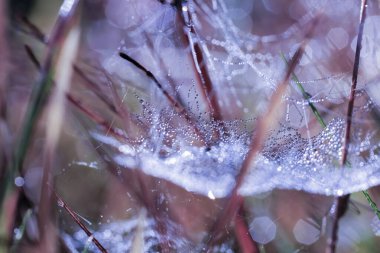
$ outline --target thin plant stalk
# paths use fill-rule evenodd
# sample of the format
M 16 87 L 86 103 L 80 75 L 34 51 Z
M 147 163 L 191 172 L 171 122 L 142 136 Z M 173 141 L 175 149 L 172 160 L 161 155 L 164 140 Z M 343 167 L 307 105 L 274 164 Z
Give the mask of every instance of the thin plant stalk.
M 242 253 L 259 253 L 259 249 L 257 244 L 256 243 L 252 238 L 249 231 L 249 228 L 245 219 L 245 214 L 244 205 L 241 205 L 237 215 L 235 217 L 235 224 L 234 228 L 235 232 L 235 236 L 237 239 L 239 245 L 239 249 L 240 249 Z
M 57 198 L 57 203 L 60 207 L 64 208 L 69 215 L 86 234 L 89 238 L 92 238 L 92 241 L 95 245 L 102 253 L 106 253 L 108 252 L 104 247 L 95 237 L 92 233 L 80 219 L 77 214 L 73 211 L 61 197 L 53 190 L 56 200 Z
M 22 125 L 20 137 L 13 151 L 12 160 L 7 168 L 5 181 L 1 186 L 0 193 L 0 209 L 1 207 L 5 196 L 13 192 L 13 186 L 10 184 L 17 173 L 21 173 L 24 161 L 32 136 L 33 131 L 38 118 L 49 95 L 51 86 L 52 84 L 50 80 L 53 75 L 53 68 L 56 56 L 60 49 L 68 27 L 71 23 L 75 12 L 79 3 L 79 0 L 70 1 L 66 0 L 62 4 L 56 21 L 51 34 L 47 43 L 48 46 L 45 52 L 45 56 L 41 70 L 41 75 L 39 80 L 34 87 L 32 93 L 30 102 Z M 40 223 L 40 230 L 42 233 L 46 224 Z M 40 246 L 45 247 L 46 239 Z M 48 216 L 44 216 L 44 219 L 48 219 Z M 44 176 L 46 180 L 46 172 Z M 48 243 L 51 245 L 52 242 Z
M 184 117 L 184 118 L 189 124 L 193 129 L 195 134 L 199 137 L 203 145 L 208 145 L 207 141 L 204 136 L 204 135 L 198 127 L 196 123 L 189 114 L 189 112 L 187 112 L 186 108 L 182 106 L 179 102 L 164 89 L 162 85 L 152 73 L 141 64 L 137 61 L 125 53 L 123 52 L 119 52 L 119 56 L 132 64 L 137 68 L 144 72 L 147 76 L 149 78 L 153 81 L 158 88 L 163 94 L 178 113 Z
M 182 21 L 184 25 L 184 31 L 186 35 L 187 42 L 190 47 L 192 59 L 199 81 L 202 85 L 201 91 L 202 95 L 206 98 L 207 104 L 213 120 L 221 121 L 223 119 L 217 97 L 215 93 L 213 95 L 213 85 L 207 69 L 203 54 L 202 48 L 198 41 L 197 34 L 193 22 L 192 18 L 191 11 L 188 1 L 177 1 L 177 8 L 181 15 Z
M 23 32 L 30 35 L 34 38 L 35 38 L 39 41 L 45 44 L 47 44 L 49 40 L 47 36 L 34 24 L 26 17 L 20 17 L 19 20 L 22 23 L 28 28 L 28 31 L 23 29 L 22 28 L 22 32 Z
M 85 81 L 81 83 L 83 84 L 92 91 L 93 91 L 96 96 L 107 105 L 107 106 L 112 112 L 117 113 L 115 106 L 105 94 L 101 87 L 90 79 L 78 65 L 74 64 L 73 67 L 76 76 L 77 76 L 83 81 Z M 22 30 L 25 34 L 29 34 L 38 41 L 47 46 L 47 41 L 46 36 L 41 30 L 26 17 L 22 17 L 21 19 L 22 23 L 31 31 Z M 41 65 L 38 60 L 33 51 L 28 45 L 24 45 L 26 51 L 29 57 L 37 68 L 40 69 Z
M 66 99 L 77 109 L 83 113 L 91 120 L 95 123 L 103 127 L 107 133 L 111 134 L 117 138 L 128 142 L 129 140 L 126 136 L 116 129 L 106 120 L 102 117 L 85 106 L 82 103 L 77 97 L 70 93 L 69 93 L 67 94 L 66 95 Z M 39 61 L 33 51 L 28 45 L 24 45 L 25 51 L 26 49 L 27 54 L 34 65 L 38 70 L 39 71 L 41 71 L 41 65 Z M 77 68 L 77 70 L 82 71 L 80 68 L 74 66 L 74 72 Z M 54 80 L 51 80 L 54 85 Z
M 347 165 L 348 147 L 349 147 L 353 114 L 354 103 L 355 99 L 359 66 L 360 60 L 360 55 L 362 46 L 362 42 L 364 27 L 365 17 L 366 19 L 367 0 L 362 0 L 361 3 L 358 35 L 355 53 L 354 65 L 353 68 L 351 89 L 350 94 L 347 111 L 346 120 L 346 125 L 343 143 L 342 148 L 342 156 L 340 162 L 341 167 Z M 327 242 L 328 244 L 326 249 L 326 253 L 335 253 L 336 249 L 336 245 L 338 240 L 339 222 L 340 219 L 344 214 L 348 206 L 349 195 L 339 197 L 335 198 L 333 205 L 330 211 L 330 215 L 332 216 L 332 230 Z
M 77 24 L 70 30 L 64 42 L 57 61 L 56 70 L 57 81 L 52 94 L 48 109 L 47 118 L 47 125 L 49 126 L 46 130 L 46 138 L 43 161 L 44 159 L 43 170 L 42 186 L 38 212 L 39 229 L 41 238 L 41 246 L 46 248 L 49 241 L 46 237 L 45 226 L 51 222 L 50 218 L 51 208 L 51 192 L 48 186 L 52 184 L 52 170 L 54 166 L 55 152 L 61 134 L 61 130 L 65 112 L 66 95 L 70 87 L 73 71 L 72 64 L 75 60 L 79 45 L 80 30 Z
M 74 70 L 75 74 L 81 78 L 84 82 L 82 82 L 84 85 L 92 91 L 93 91 L 96 96 L 107 105 L 110 110 L 115 113 L 117 113 L 117 109 L 110 99 L 106 96 L 105 95 L 104 91 L 100 89 L 99 85 L 91 80 L 78 65 L 73 65 Z
M 12 140 L 9 127 L 7 123 L 7 113 L 6 84 L 8 76 L 8 72 L 9 68 L 8 63 L 8 46 L 6 33 L 7 21 L 7 1 L 0 1 L 0 50 L 1 54 L 0 61 L 0 184 L 2 185 L 0 188 L 0 208 L 2 208 L 5 195 L 5 190 L 3 186 L 7 185 L 9 180 L 9 176 L 10 172 L 7 168 L 7 165 L 11 159 L 11 152 L 10 148 Z M 14 217 L 7 217 L 0 212 L 0 237 L 6 239 L 7 241 L 10 236 L 6 222 L 10 220 L 14 220 Z M 0 245 L 0 252 L 2 249 L 2 245 Z

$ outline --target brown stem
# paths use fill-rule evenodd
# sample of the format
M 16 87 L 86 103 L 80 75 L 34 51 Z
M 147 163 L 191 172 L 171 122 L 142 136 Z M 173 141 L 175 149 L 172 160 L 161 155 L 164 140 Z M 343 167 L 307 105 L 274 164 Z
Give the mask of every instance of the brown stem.
M 237 239 L 239 245 L 240 251 L 240 252 L 245 253 L 259 253 L 259 249 L 256 243 L 252 238 L 250 234 L 248 226 L 245 219 L 245 214 L 244 205 L 241 205 L 238 214 L 235 218 L 235 227 L 234 225 L 235 232 L 235 236 Z
M 80 219 L 76 214 L 66 203 L 63 199 L 59 197 L 57 193 L 52 188 L 52 190 L 54 193 L 56 200 L 57 198 L 57 203 L 60 207 L 64 208 L 71 217 L 86 234 L 89 238 L 92 237 L 92 241 L 96 246 L 102 253 L 107 253 L 107 251 L 102 245 L 95 237 L 86 226 Z
M 347 163 L 348 150 L 350 141 L 351 128 L 352 124 L 355 95 L 356 91 L 358 74 L 363 33 L 364 29 L 364 24 L 366 16 L 367 0 L 362 0 L 361 4 L 358 35 L 355 54 L 354 64 L 353 68 L 351 89 L 347 111 L 346 120 L 346 127 L 343 141 L 342 150 L 342 156 L 340 162 L 341 167 L 345 166 Z M 349 195 L 339 197 L 335 198 L 334 203 L 330 211 L 330 215 L 332 219 L 332 230 L 329 238 L 327 244 L 326 253 L 335 253 L 337 241 L 338 241 L 339 221 L 346 211 L 348 206 Z
M 118 131 L 114 128 L 113 128 L 111 124 L 97 114 L 89 110 L 87 107 L 83 106 L 79 99 L 75 98 L 73 95 L 69 94 L 66 95 L 67 98 L 74 106 L 85 114 L 94 122 L 100 125 L 105 128 L 106 132 L 106 133 L 110 133 L 115 136 L 122 139 L 127 140 L 128 140 L 126 136 Z
M 58 82 L 52 96 L 53 100 L 49 104 L 50 108 L 46 122 L 50 126 L 55 122 L 59 122 L 59 127 L 55 128 L 54 126 L 46 128 L 46 138 L 43 157 L 43 174 L 41 186 L 40 200 L 38 206 L 38 223 L 41 239 L 39 243 L 40 250 L 45 252 L 54 247 L 55 243 L 56 237 L 50 238 L 48 231 L 53 228 L 52 217 L 52 193 L 49 185 L 52 185 L 52 170 L 54 167 L 54 162 L 56 155 L 56 148 L 59 140 L 60 126 L 63 119 L 65 91 L 69 86 L 71 75 L 71 62 L 75 59 L 79 40 L 79 33 L 76 33 L 75 48 L 68 46 L 73 35 L 73 27 L 78 13 L 79 1 L 65 0 L 60 7 L 57 20 L 52 35 L 49 39 L 48 46 L 52 49 L 47 52 L 51 53 L 51 65 L 47 69 L 43 64 L 41 73 L 48 73 L 45 80 L 47 87 L 44 89 L 51 88 L 53 82 L 52 78 L 54 70 L 61 69 L 57 76 Z M 62 72 L 67 79 L 63 77 Z M 45 91 L 47 94 L 47 99 L 49 94 Z
M 348 148 L 350 141 L 350 137 L 352 122 L 352 118 L 356 91 L 358 75 L 360 56 L 362 45 L 362 40 L 364 27 L 365 17 L 366 19 L 367 0 L 362 0 L 361 7 L 360 19 L 360 23 L 356 47 L 354 63 L 352 77 L 352 82 L 349 100 L 347 111 L 346 120 L 346 126 L 344 138 L 344 143 L 342 149 L 342 158 L 340 164 L 342 166 L 346 165 L 347 158 L 348 152 Z
M 122 139 L 126 140 L 126 136 L 122 134 L 118 131 L 112 127 L 112 125 L 100 116 L 88 109 L 87 107 L 83 106 L 79 99 L 77 99 L 74 95 L 70 94 L 67 94 L 66 96 L 69 102 L 72 104 L 94 122 L 100 125 L 105 128 L 107 133 L 110 133 L 115 136 Z M 33 51 L 28 45 L 24 45 L 24 47 L 26 51 L 29 58 L 38 70 L 41 70 L 41 65 L 39 61 Z M 74 67 L 74 71 L 76 70 L 80 71 L 76 73 L 82 73 L 81 69 L 75 66 Z
M 180 115 L 182 115 L 189 124 L 194 129 L 194 133 L 199 137 L 203 145 L 207 145 L 207 141 L 204 136 L 204 135 L 198 127 L 196 123 L 192 117 L 190 117 L 190 116 L 186 109 L 173 97 L 164 89 L 162 85 L 152 73 L 141 64 L 137 61 L 125 53 L 123 52 L 119 52 L 119 56 L 125 60 L 131 63 L 136 67 L 145 73 L 155 84 L 167 99 L 169 102 Z
M 216 94 L 213 91 L 213 86 L 207 67 L 202 49 L 198 41 L 197 35 L 192 19 L 190 8 L 187 1 L 178 1 L 178 8 L 181 14 L 183 24 L 185 29 L 187 42 L 190 47 L 193 62 L 199 81 L 202 85 L 201 91 L 203 95 L 206 99 L 208 107 L 213 119 L 220 121 L 222 120 L 221 108 L 220 108 Z
M 25 16 L 23 17 L 19 17 L 18 20 L 26 26 L 29 30 L 30 31 L 22 30 L 22 32 L 32 35 L 35 39 L 36 39 L 42 43 L 46 44 L 48 41 L 48 39 L 44 33 L 34 24 L 26 17 Z
M 100 88 L 98 84 L 91 80 L 84 72 L 81 68 L 76 65 L 73 66 L 73 67 L 75 74 L 79 77 L 84 81 L 83 84 L 88 88 L 102 101 L 107 105 L 112 112 L 117 113 L 117 110 L 115 106 L 110 100 L 106 95 L 105 97 L 105 92 Z

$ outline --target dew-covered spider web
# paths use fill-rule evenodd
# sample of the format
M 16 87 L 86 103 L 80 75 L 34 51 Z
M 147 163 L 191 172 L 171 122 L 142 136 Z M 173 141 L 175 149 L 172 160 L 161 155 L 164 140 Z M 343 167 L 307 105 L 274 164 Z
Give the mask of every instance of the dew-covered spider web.
M 217 198 L 228 196 L 233 187 L 254 136 L 257 119 L 266 117 L 265 113 L 271 96 L 283 79 L 289 63 L 315 19 L 319 21 L 289 82 L 287 91 L 282 98 L 282 110 L 277 113 L 275 126 L 270 130 L 260 153 L 255 157 L 239 193 L 246 197 L 275 189 L 293 189 L 327 195 L 341 195 L 367 189 L 380 183 L 379 136 L 379 69 L 380 64 L 379 35 L 376 28 L 380 24 L 379 7 L 371 3 L 365 25 L 359 76 L 347 166 L 340 167 L 348 97 L 349 96 L 359 17 L 358 4 L 353 1 L 294 1 L 280 4 L 270 0 L 256 2 L 248 0 L 240 1 L 215 0 L 209 1 L 163 1 L 148 1 L 108 0 L 103 18 L 87 31 L 88 46 L 99 55 L 101 65 L 116 88 L 121 100 L 130 112 L 136 134 L 122 127 L 117 128 L 126 138 L 121 138 L 99 129 L 91 129 L 91 137 L 112 153 L 110 158 L 124 170 L 140 170 L 149 175 L 169 181 L 189 191 Z M 130 56 L 159 82 L 159 87 L 150 76 L 130 61 L 120 58 L 120 51 Z M 168 95 L 181 105 L 181 111 L 169 101 Z M 316 106 L 320 119 L 311 109 L 311 105 Z M 105 38 L 112 40 L 106 44 Z M 212 88 L 207 88 L 207 81 Z
M 92 237 L 81 231 L 66 234 L 62 237 L 72 252 L 98 252 L 92 241 L 96 237 L 111 252 L 159 252 L 165 244 L 179 252 L 201 251 L 206 237 L 202 232 L 209 231 L 210 227 L 195 228 L 193 233 L 185 234 L 187 221 L 174 222 L 176 208 L 182 217 L 184 211 L 169 192 L 174 196 L 182 191 L 188 194 L 181 202 L 189 201 L 189 209 L 199 197 L 215 204 L 219 199 L 230 196 L 242 168 L 248 159 L 252 160 L 237 194 L 250 198 L 277 189 L 287 189 L 328 196 L 339 196 L 364 190 L 380 184 L 380 52 L 378 28 L 380 24 L 380 5 L 370 1 L 364 27 L 363 40 L 347 161 L 345 166 L 341 166 L 344 139 L 359 21 L 359 2 L 352 1 L 306 0 L 283 1 L 265 0 L 214 0 L 206 1 L 106 0 L 103 13 L 85 29 L 85 47 L 90 52 L 79 65 L 101 91 L 93 94 L 89 89 L 75 91 L 93 111 L 88 119 L 83 120 L 87 135 L 98 153 L 96 159 L 73 161 L 70 165 L 86 166 L 92 170 L 105 166 L 124 184 L 123 197 L 131 200 L 127 210 L 140 205 L 150 210 L 139 215 L 128 211 L 124 221 L 100 221 Z M 265 244 L 275 239 L 277 227 L 275 217 L 259 214 L 250 224 L 248 229 L 256 243 Z M 305 245 L 314 244 L 323 234 L 323 223 L 313 218 L 311 223 L 303 216 L 296 224 L 293 231 L 298 242 Z M 281 105 L 277 111 L 271 111 L 272 96 L 279 90 L 295 54 L 302 46 L 303 54 L 286 83 L 286 89 L 279 98 Z M 212 246 L 211 252 L 235 252 L 233 239 Z M 265 140 L 254 157 L 248 155 L 258 136 L 265 136 Z M 269 129 L 259 129 L 260 121 L 271 119 Z M 164 219 L 166 232 L 160 231 L 160 219 Z M 169 209 L 171 200 L 180 206 Z M 314 234 L 304 233 L 305 227 Z M 188 216 L 198 211 L 190 210 Z M 143 203 L 136 203 L 140 196 Z

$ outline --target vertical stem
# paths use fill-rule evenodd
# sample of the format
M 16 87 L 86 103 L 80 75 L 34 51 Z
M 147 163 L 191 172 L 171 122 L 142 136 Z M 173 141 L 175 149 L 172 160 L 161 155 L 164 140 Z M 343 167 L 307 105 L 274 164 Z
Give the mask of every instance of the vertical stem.
M 346 126 L 342 148 L 342 156 L 340 162 L 340 166 L 342 167 L 346 165 L 347 161 L 349 142 L 350 144 L 350 137 L 354 104 L 356 91 L 361 49 L 365 18 L 366 18 L 367 0 L 362 0 L 361 2 L 360 17 L 359 22 L 360 22 L 356 47 L 354 63 L 352 77 L 352 81 L 350 94 L 346 118 Z M 336 245 L 338 240 L 339 222 L 340 219 L 344 214 L 348 206 L 349 195 L 339 197 L 335 198 L 333 205 L 330 210 L 330 214 L 332 217 L 332 229 L 331 234 L 327 242 L 326 253 L 334 253 L 336 250 Z
M 4 119 L 6 115 L 6 98 L 5 100 L 6 95 L 5 90 L 6 92 L 7 69 L 8 69 L 7 63 L 8 53 L 7 43 L 6 28 L 7 19 L 5 18 L 7 17 L 6 12 L 6 1 L 0 1 L 0 50 L 1 54 L 0 61 L 0 119 Z
M 2 140 L 2 145 L 0 148 L 0 178 L 1 182 L 0 191 L 0 210 L 4 197 L 7 183 L 6 181 L 8 177 L 9 170 L 7 168 L 7 162 L 6 148 L 7 138 L 9 138 L 8 130 L 5 123 L 6 115 L 6 93 L 7 69 L 8 52 L 7 43 L 6 28 L 7 24 L 6 5 L 6 1 L 0 1 L 0 50 L 1 54 L 0 61 L 0 137 Z
M 191 11 L 189 4 L 187 0 L 178 1 L 178 8 L 182 18 L 183 24 L 184 22 L 187 41 L 189 45 L 195 69 L 202 87 L 201 91 L 204 97 L 206 98 L 209 109 L 213 119 L 219 121 L 223 119 L 221 113 L 221 111 L 216 94 L 213 94 L 213 86 L 206 64 L 202 50 L 201 46 L 196 35 L 197 35 L 193 22 L 192 18 Z
M 240 251 L 243 253 L 259 253 L 259 249 L 257 244 L 252 238 L 250 234 L 248 224 L 246 223 L 244 205 L 241 205 L 237 215 L 236 214 L 235 221 L 235 227 L 234 225 L 235 232 L 235 236 L 237 239 L 239 246 Z
M 352 82 L 349 100 L 347 111 L 346 122 L 346 127 L 342 152 L 341 166 L 344 166 L 347 160 L 349 141 L 350 143 L 350 135 L 352 123 L 352 118 L 356 91 L 358 74 L 362 41 L 364 27 L 365 17 L 366 19 L 367 0 L 362 0 L 361 6 L 360 21 L 359 31 L 357 41 L 355 55 L 353 71 L 352 76 Z

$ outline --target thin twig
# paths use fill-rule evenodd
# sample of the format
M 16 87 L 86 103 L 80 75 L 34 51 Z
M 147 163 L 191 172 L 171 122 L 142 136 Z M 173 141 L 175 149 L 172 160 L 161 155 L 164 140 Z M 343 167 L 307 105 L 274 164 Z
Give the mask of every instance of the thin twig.
M 366 18 L 367 0 L 362 0 L 361 3 L 360 15 L 359 22 L 360 22 L 356 47 L 352 78 L 351 90 L 349 100 L 347 111 L 346 120 L 346 126 L 342 148 L 342 156 L 340 162 L 341 168 L 347 164 L 348 148 L 349 147 L 353 112 L 358 74 L 363 35 L 365 18 Z M 344 214 L 347 208 L 349 199 L 349 195 L 339 197 L 335 198 L 334 203 L 330 211 L 330 215 L 332 216 L 332 229 L 330 237 L 327 242 L 328 244 L 326 249 L 326 253 L 334 253 L 336 250 L 336 246 L 338 238 L 339 224 L 339 220 Z
M 129 141 L 129 138 L 125 135 L 113 127 L 110 123 L 100 116 L 86 107 L 82 105 L 81 101 L 73 95 L 71 94 L 67 94 L 66 96 L 70 103 L 72 104 L 78 109 L 82 112 L 90 119 L 101 126 L 105 129 L 107 133 L 109 133 L 116 137 L 123 139 L 125 141 Z
M 72 94 L 68 93 L 66 96 L 69 102 L 88 117 L 90 119 L 94 122 L 103 127 L 104 127 L 107 132 L 113 135 L 126 141 L 127 141 L 127 137 L 119 131 L 118 131 L 114 128 L 113 128 L 111 124 L 99 115 L 87 108 L 87 107 L 83 106 L 82 102 Z M 24 47 L 26 51 L 29 58 L 37 69 L 40 71 L 41 64 L 40 63 L 33 51 L 28 45 L 24 45 Z M 78 69 L 79 71 L 83 71 L 77 67 L 73 70 Z M 51 81 L 54 83 L 54 80 Z
M 105 103 L 112 112 L 117 113 L 116 109 L 112 102 L 108 98 L 96 83 L 90 79 L 78 65 L 74 64 L 73 67 L 75 74 L 83 80 L 83 84 L 87 87 L 91 89 L 98 98 Z M 23 29 L 22 32 L 32 35 L 31 36 L 47 46 L 47 41 L 46 36 L 41 30 L 26 17 L 21 18 L 22 23 L 28 27 L 28 28 L 33 32 L 29 33 Z M 28 45 L 24 45 L 26 51 L 29 57 L 32 61 L 37 67 L 39 69 L 41 68 L 40 64 L 32 49 Z
M 112 112 L 116 113 L 116 108 L 109 99 L 105 96 L 104 92 L 100 89 L 98 85 L 89 78 L 80 67 L 75 64 L 74 63 L 73 67 L 75 74 L 81 78 L 84 82 L 83 83 L 86 87 L 90 88 L 98 98 L 106 104 Z M 24 25 L 25 25 L 33 32 L 29 33 L 24 30 L 20 30 L 27 34 L 29 34 L 43 44 L 47 45 L 47 41 L 46 36 L 41 30 L 26 17 L 20 19 Z M 29 57 L 38 68 L 41 68 L 40 64 L 32 50 L 29 45 L 24 45 L 26 51 Z
M 51 209 L 52 203 L 50 187 L 48 185 L 52 184 L 52 171 L 54 167 L 54 162 L 56 155 L 56 150 L 59 140 L 61 134 L 62 124 L 64 120 L 66 99 L 66 94 L 70 88 L 73 72 L 72 65 L 76 58 L 79 46 L 80 33 L 79 24 L 75 22 L 75 25 L 71 26 L 66 37 L 65 37 L 54 68 L 56 80 L 47 111 L 46 125 L 50 127 L 46 127 L 46 137 L 43 156 L 43 173 L 41 187 L 40 199 L 38 207 L 38 222 L 41 239 L 41 247 L 46 248 L 53 243 L 47 238 L 46 225 L 51 223 Z
M 30 35 L 31 35 L 36 38 L 36 39 L 42 43 L 48 43 L 48 39 L 46 35 L 34 24 L 25 16 L 24 16 L 20 18 L 20 20 L 29 30 Z M 25 32 L 27 31 L 22 31 Z
M 193 118 L 191 117 L 190 116 L 185 107 L 184 107 L 172 96 L 164 89 L 162 85 L 153 74 L 152 72 L 147 69 L 141 64 L 139 62 L 123 52 L 119 52 L 119 56 L 125 60 L 129 62 L 142 71 L 151 79 L 167 99 L 172 106 L 173 106 L 177 113 L 178 113 L 184 117 L 185 119 L 193 129 L 195 134 L 199 137 L 203 145 L 208 145 L 203 133 L 201 132 Z
M 103 253 L 107 253 L 107 251 L 102 245 L 95 237 L 93 234 L 80 219 L 76 213 L 70 208 L 62 198 L 58 196 L 57 192 L 53 189 L 54 194 L 57 200 L 57 205 L 63 208 L 64 208 L 71 217 L 86 234 L 90 239 L 91 236 L 92 240 L 98 249 Z
M 83 84 L 87 87 L 102 101 L 107 105 L 112 112 L 117 113 L 117 110 L 115 106 L 110 100 L 106 95 L 105 97 L 105 92 L 101 90 L 98 84 L 90 79 L 84 72 L 80 67 L 74 64 L 73 66 L 75 74 L 76 74 L 84 81 Z
M 202 86 L 201 90 L 202 94 L 206 99 L 208 107 L 213 119 L 219 121 L 223 120 L 217 97 L 215 93 L 213 93 L 213 86 L 207 67 L 206 63 L 204 59 L 203 51 L 198 41 L 198 37 L 194 26 L 192 18 L 191 11 L 188 1 L 177 1 L 177 8 L 181 15 L 182 21 L 186 28 L 185 30 L 186 34 L 187 42 L 189 44 L 194 67 L 198 76 L 197 76 Z

